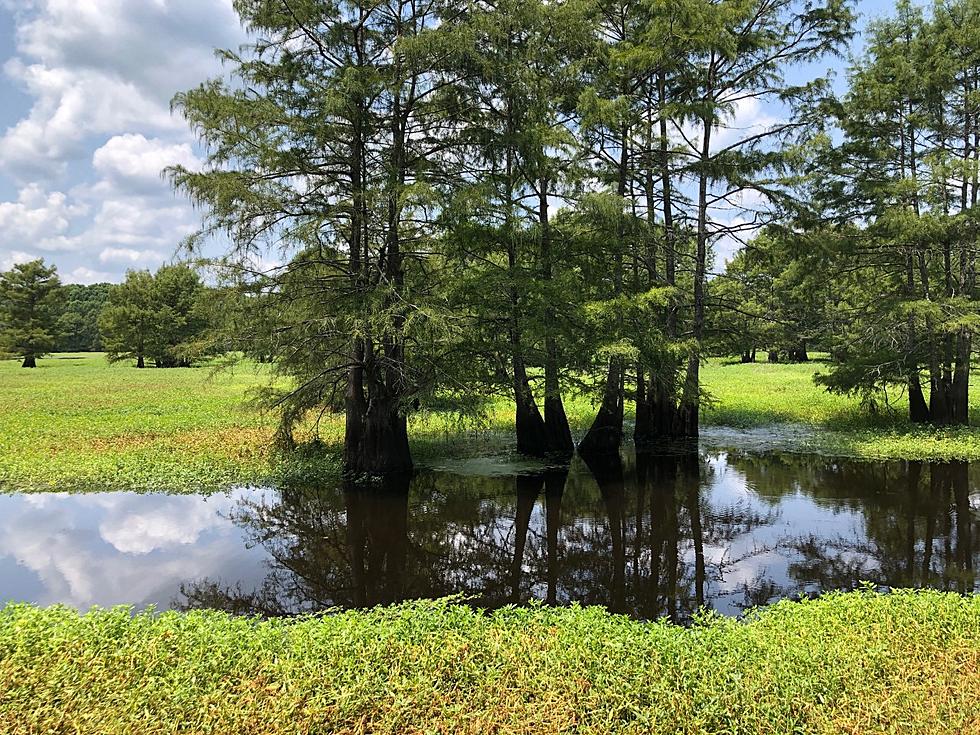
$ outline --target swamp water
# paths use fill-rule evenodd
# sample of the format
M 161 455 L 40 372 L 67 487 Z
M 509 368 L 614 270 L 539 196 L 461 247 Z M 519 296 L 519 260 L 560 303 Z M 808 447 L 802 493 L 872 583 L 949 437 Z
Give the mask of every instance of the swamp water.
M 682 621 L 703 604 L 725 614 L 737 614 L 750 606 L 873 582 L 878 587 L 933 587 L 963 592 L 979 590 L 976 572 L 980 557 L 980 474 L 966 463 L 870 462 L 793 454 L 711 450 L 688 456 L 627 455 L 591 467 L 577 457 L 568 468 L 541 469 L 492 459 L 448 463 L 372 489 L 319 488 L 243 489 L 207 496 L 123 493 L 0 495 L 0 602 L 64 603 L 81 609 L 125 603 L 183 609 L 206 607 L 269 615 L 387 603 L 409 598 L 463 594 L 481 606 L 493 607 L 535 599 L 555 604 L 597 604 L 641 618 L 669 617 Z

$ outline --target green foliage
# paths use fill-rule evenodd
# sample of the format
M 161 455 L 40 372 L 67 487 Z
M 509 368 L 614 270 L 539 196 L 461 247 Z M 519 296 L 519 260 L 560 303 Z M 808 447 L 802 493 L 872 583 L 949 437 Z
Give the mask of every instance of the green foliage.
M 861 591 L 796 603 L 785 601 L 747 616 L 745 623 L 706 614 L 692 628 L 634 621 L 594 608 L 506 608 L 493 613 L 475 611 L 450 599 L 296 619 L 257 620 L 212 612 L 136 614 L 128 607 L 81 614 L 63 607 L 8 606 L 0 614 L 0 728 L 10 735 L 67 730 L 105 733 L 234 732 L 376 732 L 417 734 L 438 732 L 631 733 L 964 733 L 980 728 L 976 704 L 980 675 L 980 598 L 945 593 L 900 591 L 885 595 Z
M 56 323 L 61 296 L 61 285 L 54 266 L 45 266 L 41 259 L 15 265 L 10 271 L 0 273 L 0 353 L 20 355 L 24 357 L 25 367 L 33 367 L 34 360 L 53 349 L 56 343 L 57 329 Z
M 107 302 L 100 315 L 99 324 L 109 361 L 136 359 L 138 367 L 143 367 L 145 360 L 152 359 L 158 367 L 188 366 L 194 358 L 200 357 L 204 347 L 203 334 L 208 325 L 205 288 L 196 272 L 186 265 L 162 266 L 154 275 L 147 271 L 129 271 L 124 282 L 110 290 Z
M 54 352 L 72 352 L 99 351 L 103 349 L 98 324 L 99 316 L 113 286 L 106 282 L 89 285 L 68 284 L 63 287 L 63 305 L 57 321 L 56 328 L 58 335 Z

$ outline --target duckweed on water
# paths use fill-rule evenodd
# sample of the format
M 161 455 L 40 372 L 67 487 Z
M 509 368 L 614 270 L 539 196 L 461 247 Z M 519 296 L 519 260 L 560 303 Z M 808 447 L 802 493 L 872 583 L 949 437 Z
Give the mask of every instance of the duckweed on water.
M 394 607 L 293 620 L 256 620 L 212 612 L 133 614 L 126 608 L 78 613 L 61 607 L 10 606 L 0 613 L 0 731 L 14 735 L 45 732 L 130 733 L 759 733 L 967 733 L 980 731 L 980 598 L 933 592 L 900 592 L 884 595 L 862 590 L 799 603 L 782 602 L 739 621 L 709 616 L 687 630 L 667 623 L 643 623 L 592 609 L 507 608 L 488 615 L 449 601 L 407 603 Z
M 109 365 L 100 354 L 53 356 L 40 361 L 36 370 L 22 370 L 17 361 L 0 361 L 0 491 L 117 489 L 201 492 L 237 485 L 260 484 L 291 476 L 336 478 L 343 420 L 329 415 L 318 424 L 323 450 L 284 459 L 270 449 L 275 420 L 247 406 L 249 391 L 268 382 L 265 367 L 243 364 L 232 370 L 215 372 L 210 367 L 142 371 L 125 364 Z M 869 416 L 854 398 L 830 395 L 812 383 L 812 374 L 824 367 L 820 362 L 797 365 L 730 365 L 714 359 L 704 367 L 704 382 L 713 399 L 702 415 L 706 427 L 731 427 L 722 432 L 726 445 L 874 458 L 919 459 L 980 459 L 980 428 L 938 430 L 913 426 L 903 419 L 903 405 L 895 404 L 895 412 Z M 422 463 L 428 458 L 506 452 L 513 446 L 513 409 L 507 400 L 492 401 L 482 422 L 460 424 L 450 417 L 430 414 L 414 417 L 410 429 L 415 455 Z M 581 435 L 591 422 L 595 409 L 587 396 L 568 396 L 567 411 L 574 430 Z M 980 404 L 974 404 L 973 424 L 980 425 Z M 710 430 L 704 441 L 714 443 Z

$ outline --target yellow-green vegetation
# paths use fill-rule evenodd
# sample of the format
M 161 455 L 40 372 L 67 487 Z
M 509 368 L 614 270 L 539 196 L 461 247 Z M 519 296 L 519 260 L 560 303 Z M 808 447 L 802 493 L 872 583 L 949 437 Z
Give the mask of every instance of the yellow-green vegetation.
M 873 408 L 863 406 L 857 397 L 831 394 L 813 382 L 813 375 L 828 368 L 821 360 L 798 364 L 732 364 L 713 359 L 704 369 L 704 385 L 711 397 L 711 403 L 702 412 L 703 424 L 744 429 L 774 428 L 765 441 L 779 449 L 868 458 L 913 459 L 980 459 L 980 381 L 972 379 L 970 399 L 971 428 L 939 428 L 909 423 L 907 397 L 900 392 L 889 396 L 887 402 L 880 396 Z M 726 441 L 738 436 L 725 432 Z
M 128 607 L 82 614 L 60 607 L 10 606 L 0 613 L 0 730 L 9 735 L 46 732 L 127 733 L 529 733 L 964 733 L 980 730 L 980 598 L 933 592 L 876 593 L 860 591 L 799 603 L 785 601 L 749 615 L 745 622 L 710 616 L 689 628 L 633 621 L 598 609 L 507 608 L 487 615 L 448 601 L 420 602 L 372 610 L 290 620 L 241 619 L 216 612 L 132 614 Z
M 316 428 L 328 451 L 315 453 L 314 461 L 283 462 L 271 449 L 275 420 L 249 405 L 250 391 L 268 383 L 267 369 L 248 363 L 217 371 L 212 367 L 138 370 L 126 363 L 111 365 L 99 354 L 56 355 L 40 361 L 36 370 L 21 369 L 17 361 L 0 361 L 0 490 L 158 489 L 196 491 L 267 481 L 290 471 L 337 473 L 336 451 L 343 434 L 343 419 L 327 415 Z M 980 459 L 980 428 L 939 430 L 909 425 L 900 396 L 892 408 L 872 414 L 854 397 L 831 395 L 813 383 L 812 376 L 824 363 L 734 365 L 714 359 L 704 367 L 704 382 L 712 401 L 703 413 L 704 425 L 733 427 L 719 434 L 707 433 L 709 441 L 863 457 Z M 484 420 L 460 422 L 449 416 L 427 414 L 412 418 L 411 431 L 416 457 L 500 451 L 510 445 L 513 426 L 512 404 L 502 398 L 490 403 Z M 586 430 L 596 410 L 587 397 L 570 396 L 566 407 L 575 432 Z M 980 424 L 980 404 L 974 403 L 974 424 Z
M 210 368 L 152 369 L 139 370 L 127 364 L 110 365 L 101 354 L 61 355 L 39 360 L 36 370 L 21 369 L 17 361 L 0 361 L 0 488 L 11 489 L 157 488 L 194 490 L 244 482 L 267 475 L 270 467 L 269 440 L 272 434 L 270 422 L 245 404 L 248 390 L 268 380 L 255 366 L 216 373 Z

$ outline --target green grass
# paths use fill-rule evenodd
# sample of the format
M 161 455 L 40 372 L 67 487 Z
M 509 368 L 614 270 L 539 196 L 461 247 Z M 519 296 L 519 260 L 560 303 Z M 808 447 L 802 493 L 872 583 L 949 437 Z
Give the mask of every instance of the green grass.
M 269 438 L 272 432 L 268 421 L 245 405 L 247 390 L 267 381 L 265 375 L 256 367 L 216 373 L 210 368 L 138 370 L 127 364 L 109 365 L 102 355 L 60 355 L 40 361 L 36 370 L 21 369 L 17 361 L 0 361 L 0 489 L 64 489 L 129 487 L 141 489 L 215 487 L 250 481 L 270 474 Z
M 210 368 L 137 370 L 128 364 L 109 366 L 101 355 L 60 355 L 42 360 L 36 370 L 22 370 L 17 361 L 0 361 L 0 490 L 166 489 L 190 492 L 271 481 L 291 473 L 337 475 L 336 447 L 342 437 L 343 421 L 329 415 L 318 427 L 329 451 L 284 462 L 270 451 L 274 420 L 246 406 L 248 390 L 266 384 L 267 374 L 262 367 L 245 365 L 219 373 Z M 703 412 L 704 425 L 736 429 L 706 432 L 708 442 L 862 457 L 925 459 L 980 459 L 980 429 L 937 430 L 911 426 L 904 418 L 904 405 L 898 400 L 892 413 L 868 414 L 855 398 L 831 395 L 813 384 L 812 374 L 825 366 L 819 362 L 797 365 L 731 365 L 714 359 L 705 365 L 702 376 L 713 401 Z M 505 451 L 512 444 L 513 414 L 508 400 L 494 400 L 483 422 L 461 423 L 442 415 L 414 416 L 410 428 L 417 458 Z M 596 407 L 584 396 L 567 396 L 567 410 L 575 431 L 582 434 L 592 420 Z M 974 424 L 980 424 L 980 403 L 974 403 Z M 980 385 L 971 394 L 980 398 Z
M 664 623 L 640 623 L 596 609 L 507 608 L 488 615 L 444 600 L 302 619 L 260 621 L 211 612 L 134 614 L 128 609 L 96 610 L 84 615 L 59 607 L 11 606 L 0 612 L 0 731 L 10 735 L 41 733 L 179 733 L 426 733 L 963 733 L 980 731 L 980 598 L 935 592 L 902 592 L 884 595 L 861 591 L 801 603 L 783 602 L 749 615 L 746 623 L 712 616 L 687 629 Z
M 938 428 L 912 425 L 907 418 L 908 406 L 906 397 L 900 393 L 890 396 L 890 406 L 880 406 L 875 414 L 861 405 L 858 398 L 828 393 L 813 382 L 813 375 L 828 368 L 821 360 L 800 364 L 728 364 L 720 360 L 711 360 L 704 370 L 704 383 L 712 398 L 711 405 L 704 411 L 702 420 L 705 425 L 746 429 L 773 428 L 763 440 L 763 444 L 780 449 L 864 458 L 913 459 L 980 459 L 980 383 L 974 375 L 971 385 L 971 428 Z M 724 432 L 725 442 L 733 438 L 732 432 Z

